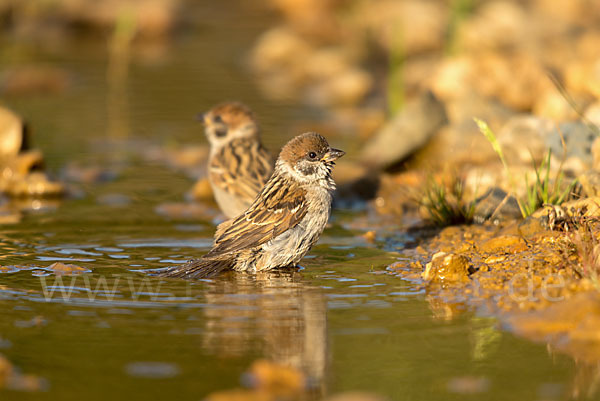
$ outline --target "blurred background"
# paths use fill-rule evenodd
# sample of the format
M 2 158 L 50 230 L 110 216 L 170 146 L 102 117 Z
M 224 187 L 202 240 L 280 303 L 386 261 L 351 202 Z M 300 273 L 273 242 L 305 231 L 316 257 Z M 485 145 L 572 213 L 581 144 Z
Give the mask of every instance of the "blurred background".
M 342 181 L 363 177 L 370 172 L 413 166 L 437 171 L 449 165 L 455 169 L 479 167 L 477 178 L 485 184 L 502 180 L 497 158 L 473 122 L 473 117 L 483 118 L 496 131 L 515 117 L 514 124 L 498 135 L 515 170 L 531 163 L 530 148 L 537 159 L 544 157 L 543 147 L 561 147 L 553 126 L 585 117 L 600 123 L 600 60 L 600 6 L 595 0 L 268 0 L 262 1 L 118 0 L 1 0 L 0 5 L 1 42 L 0 59 L 0 100 L 29 124 L 36 146 L 44 150 L 47 165 L 56 170 L 77 159 L 90 163 L 104 145 L 112 154 L 131 150 L 146 157 L 165 158 L 180 167 L 201 166 L 205 152 L 188 147 L 207 143 L 193 116 L 224 100 L 239 100 L 248 104 L 257 114 L 267 146 L 275 151 L 291 137 L 307 130 L 317 130 L 351 152 L 337 173 Z M 571 146 L 575 159 L 567 163 L 575 175 L 593 163 L 587 131 L 571 127 L 575 134 L 563 133 L 583 143 Z M 165 149 L 178 150 L 186 147 L 190 152 L 164 155 Z M 148 156 L 150 145 L 157 145 L 162 153 Z M 203 175 L 196 167 L 194 178 Z

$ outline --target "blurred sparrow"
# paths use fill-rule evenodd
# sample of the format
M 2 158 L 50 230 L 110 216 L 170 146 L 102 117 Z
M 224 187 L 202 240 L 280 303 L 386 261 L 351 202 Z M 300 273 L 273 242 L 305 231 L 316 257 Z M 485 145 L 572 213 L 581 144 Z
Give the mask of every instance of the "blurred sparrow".
M 323 231 L 330 215 L 332 196 L 335 186 L 331 173 L 335 160 L 346 153 L 330 147 L 324 137 L 316 133 L 305 133 L 289 141 L 282 150 L 276 163 L 274 173 L 249 208 L 242 214 L 219 225 L 215 235 L 215 243 L 212 249 L 200 259 L 192 260 L 183 265 L 174 267 L 161 274 L 167 277 L 192 278 L 210 277 L 225 270 L 248 271 L 256 272 L 280 267 L 295 266 L 311 248 Z
M 208 165 L 208 177 L 217 203 L 225 215 L 229 218 L 235 217 L 244 212 L 252 203 L 269 178 L 273 170 L 273 160 L 270 154 L 261 144 L 258 125 L 251 111 L 243 104 L 236 102 L 228 102 L 216 106 L 208 112 L 201 115 L 201 119 L 205 125 L 205 133 L 210 143 L 210 151 Z

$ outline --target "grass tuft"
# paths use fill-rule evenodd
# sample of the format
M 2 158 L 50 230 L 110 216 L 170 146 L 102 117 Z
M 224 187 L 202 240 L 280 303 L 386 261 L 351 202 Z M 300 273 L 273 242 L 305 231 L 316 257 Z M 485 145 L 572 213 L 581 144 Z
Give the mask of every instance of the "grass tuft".
M 526 189 L 527 193 L 525 199 L 520 199 L 516 197 L 519 208 L 523 217 L 526 218 L 544 205 L 559 205 L 566 200 L 576 184 L 576 180 L 573 180 L 569 185 L 565 187 L 564 182 L 563 163 L 566 156 L 566 148 L 563 140 L 563 144 L 564 154 L 554 180 L 551 176 L 551 150 L 549 149 L 545 159 L 542 162 L 540 166 L 536 166 L 533 154 L 531 156 L 536 178 L 535 182 L 530 185 L 526 175 L 525 177 Z M 481 132 L 491 144 L 493 149 L 498 155 L 502 163 L 510 184 L 513 194 L 516 194 L 516 185 L 505 158 L 499 142 L 493 132 L 485 122 L 475 117 L 475 121 Z
M 464 196 L 464 183 L 461 179 L 455 178 L 448 189 L 444 184 L 440 184 L 430 177 L 425 188 L 423 197 L 420 203 L 423 208 L 427 211 L 427 220 L 440 227 L 459 224 L 469 224 L 473 222 L 475 207 L 475 201 L 465 201 Z

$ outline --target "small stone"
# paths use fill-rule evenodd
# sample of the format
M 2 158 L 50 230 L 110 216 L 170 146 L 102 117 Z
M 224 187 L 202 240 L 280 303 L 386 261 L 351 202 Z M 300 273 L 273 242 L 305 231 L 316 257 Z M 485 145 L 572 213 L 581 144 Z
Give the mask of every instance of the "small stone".
M 487 253 L 497 253 L 512 254 L 521 252 L 527 250 L 527 245 L 525 241 L 522 237 L 514 235 L 502 235 L 490 239 L 486 241 L 481 245 L 480 250 Z
M 51 270 L 57 275 L 74 275 L 91 272 L 91 270 L 72 264 L 65 264 L 61 262 L 56 262 L 47 268 Z
M 506 258 L 506 255 L 493 255 L 488 257 L 483 261 L 487 264 L 491 264 L 503 262 Z
M 425 271 L 422 274 L 422 278 L 430 282 L 436 282 L 440 283 L 445 282 L 468 282 L 469 274 L 473 272 L 469 259 L 466 256 L 457 254 L 448 254 L 444 252 L 439 252 L 434 254 L 430 262 L 426 265 Z
M 366 241 L 370 243 L 374 243 L 376 239 L 376 235 L 375 231 L 370 230 L 363 234 L 362 236 Z

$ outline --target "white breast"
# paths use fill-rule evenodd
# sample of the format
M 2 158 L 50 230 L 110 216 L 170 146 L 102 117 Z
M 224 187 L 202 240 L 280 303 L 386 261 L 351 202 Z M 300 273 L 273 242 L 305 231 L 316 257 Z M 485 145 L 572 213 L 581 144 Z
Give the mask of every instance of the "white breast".
M 331 209 L 332 194 L 328 188 L 318 186 L 315 188 L 311 188 L 307 194 L 307 202 L 310 208 L 302 221 L 293 228 L 289 230 L 263 245 L 261 254 L 257 260 L 255 270 L 262 270 L 293 265 L 297 264 L 311 248 L 318 239 L 325 227 L 329 218 Z

